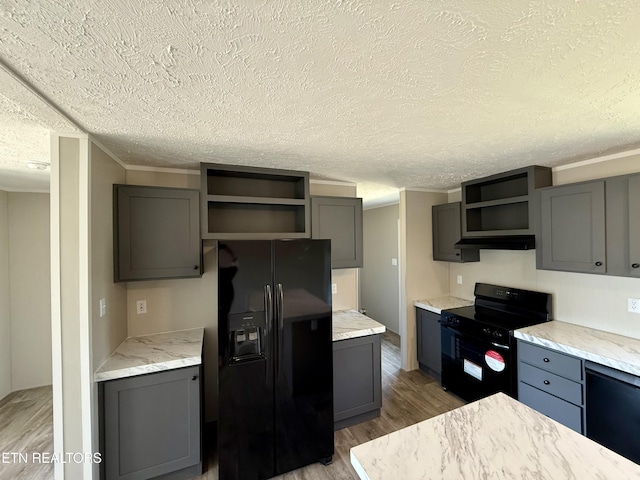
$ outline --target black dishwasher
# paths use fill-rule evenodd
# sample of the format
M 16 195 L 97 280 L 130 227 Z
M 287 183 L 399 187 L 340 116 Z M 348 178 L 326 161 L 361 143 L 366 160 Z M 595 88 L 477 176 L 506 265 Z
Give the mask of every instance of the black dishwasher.
M 587 361 L 585 366 L 586 378 L 586 433 L 587 437 L 633 461 L 640 464 L 640 378 L 620 371 Z

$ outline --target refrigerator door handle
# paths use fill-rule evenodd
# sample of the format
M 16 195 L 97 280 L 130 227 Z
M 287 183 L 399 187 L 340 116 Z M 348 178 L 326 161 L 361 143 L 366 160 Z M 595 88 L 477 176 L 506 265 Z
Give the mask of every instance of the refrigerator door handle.
M 266 321 L 266 328 L 267 332 L 270 332 L 272 328 L 273 313 L 272 306 L 272 300 L 273 302 L 272 296 L 271 285 L 268 284 L 264 286 L 265 309 Z
M 277 344 L 276 365 L 276 377 L 278 377 L 280 373 L 281 358 L 283 347 L 283 300 L 284 302 L 283 289 L 282 284 L 276 284 L 276 310 L 277 332 L 277 338 L 278 346 Z

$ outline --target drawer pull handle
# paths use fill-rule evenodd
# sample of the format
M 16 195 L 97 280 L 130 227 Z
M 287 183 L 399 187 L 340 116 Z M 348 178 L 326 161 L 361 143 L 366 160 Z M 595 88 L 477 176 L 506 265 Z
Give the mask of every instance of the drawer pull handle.
M 630 266 L 635 269 L 635 268 L 639 268 L 640 266 L 640 264 L 636 263 L 634 263 Z
M 197 380 L 198 376 L 193 376 L 192 378 L 192 382 L 193 381 Z
M 547 363 L 550 361 L 549 358 L 545 358 L 547 357 L 543 358 L 543 360 L 546 364 Z
M 598 266 L 602 266 L 603 264 L 602 262 L 598 261 L 594 263 L 596 264 L 594 265 Z
M 549 380 L 545 380 L 542 382 L 546 385 L 549 385 L 550 383 L 550 381 Z

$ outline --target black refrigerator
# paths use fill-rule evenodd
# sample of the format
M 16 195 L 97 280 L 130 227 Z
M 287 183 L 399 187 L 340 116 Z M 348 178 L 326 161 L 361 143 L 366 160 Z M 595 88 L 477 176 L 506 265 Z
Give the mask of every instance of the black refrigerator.
M 330 240 L 292 240 L 218 241 L 218 331 L 219 363 L 218 386 L 219 391 L 218 450 L 220 480 L 241 480 L 266 479 L 315 462 L 330 463 L 334 450 L 333 423 L 332 337 Z

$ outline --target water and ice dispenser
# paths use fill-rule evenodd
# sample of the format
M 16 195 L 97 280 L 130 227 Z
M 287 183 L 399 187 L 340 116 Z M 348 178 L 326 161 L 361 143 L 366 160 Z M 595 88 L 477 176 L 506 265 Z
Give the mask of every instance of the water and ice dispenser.
M 229 360 L 230 364 L 238 363 L 265 358 L 264 349 L 264 340 L 266 324 L 265 312 L 249 312 L 249 313 L 229 315 Z

